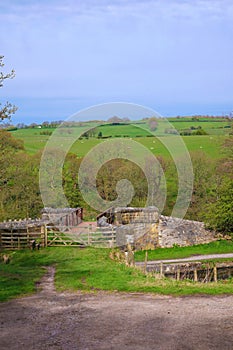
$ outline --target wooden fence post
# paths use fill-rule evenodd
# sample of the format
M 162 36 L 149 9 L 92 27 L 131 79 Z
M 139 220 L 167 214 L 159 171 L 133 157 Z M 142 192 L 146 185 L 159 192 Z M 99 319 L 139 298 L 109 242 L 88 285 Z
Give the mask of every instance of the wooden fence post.
M 26 226 L 27 236 L 27 243 L 28 247 L 30 247 L 30 243 L 29 230 L 28 225 Z
M 217 282 L 217 268 L 215 265 L 213 269 L 214 275 L 214 282 Z
M 197 270 L 195 267 L 194 272 L 194 281 L 197 282 L 198 280 Z
M 111 231 L 112 237 L 112 247 L 114 247 L 114 232 L 112 227 L 112 233 Z
M 93 225 L 89 224 L 88 229 L 88 245 L 91 245 L 91 232 L 92 226 Z
M 180 279 L 180 268 L 178 268 L 177 271 L 177 281 L 181 280 Z
M 46 225 L 42 225 L 41 228 L 41 241 L 43 242 L 43 246 L 46 247 L 47 247 L 48 242 L 47 241 L 47 227 Z
M 161 261 L 160 266 L 160 277 L 163 277 L 163 264 Z
M 144 268 L 144 273 L 146 273 L 147 266 L 148 256 L 148 251 L 146 251 L 145 254 Z
M 14 248 L 13 235 L 13 228 L 11 223 L 11 248 L 13 249 Z

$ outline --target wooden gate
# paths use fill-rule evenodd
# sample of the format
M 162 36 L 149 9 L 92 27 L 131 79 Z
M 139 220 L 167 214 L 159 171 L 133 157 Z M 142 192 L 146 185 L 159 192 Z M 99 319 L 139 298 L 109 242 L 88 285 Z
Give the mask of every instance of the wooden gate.
M 100 247 L 114 247 L 116 244 L 116 235 L 114 230 L 103 231 L 97 227 L 97 230 L 93 232 L 88 227 L 84 228 L 80 233 L 79 231 L 75 232 L 76 227 L 69 227 L 69 231 L 60 232 L 63 230 L 50 226 L 47 226 L 46 231 L 47 229 L 47 246 L 72 246 L 85 247 L 89 246 Z

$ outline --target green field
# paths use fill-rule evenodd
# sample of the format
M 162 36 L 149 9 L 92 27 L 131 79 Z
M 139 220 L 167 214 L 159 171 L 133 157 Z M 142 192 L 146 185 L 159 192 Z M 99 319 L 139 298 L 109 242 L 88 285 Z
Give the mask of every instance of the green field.
M 207 156 L 213 158 L 213 159 L 221 157 L 220 151 L 220 147 L 224 139 L 224 135 L 201 135 L 199 136 L 184 136 L 182 137 L 187 147 L 190 152 L 200 150 L 204 152 Z M 50 136 L 48 135 L 41 135 L 40 130 L 36 129 L 23 129 L 21 130 L 13 131 L 12 133 L 15 137 L 23 140 L 26 151 L 30 154 L 34 154 L 38 151 L 44 148 Z M 169 157 L 169 153 L 165 146 L 155 137 L 131 137 L 136 141 L 142 143 L 146 147 L 154 154 L 158 156 L 164 156 L 165 158 Z M 94 137 L 89 139 L 83 138 L 82 140 L 78 140 L 71 148 L 71 152 L 75 153 L 78 157 L 82 157 L 90 150 L 95 146 L 101 142 L 108 142 L 109 139 L 99 139 Z M 177 136 L 162 136 L 161 139 L 166 141 L 166 138 L 177 138 Z M 109 128 L 110 132 L 112 130 Z
M 139 270 L 135 268 L 130 268 L 109 258 L 110 249 L 96 249 L 92 248 L 80 249 L 73 247 L 55 247 L 34 251 L 28 250 L 11 252 L 11 262 L 7 265 L 0 263 L 0 301 L 5 301 L 18 296 L 27 295 L 35 292 L 35 282 L 39 280 L 45 271 L 44 266 L 53 265 L 56 267 L 55 286 L 58 291 L 73 291 L 82 290 L 88 292 L 96 292 L 102 290 L 116 292 L 141 292 L 169 295 L 212 294 L 214 295 L 227 293 L 232 295 L 233 291 L 232 279 L 216 282 L 218 283 L 196 283 L 188 280 L 184 281 L 177 281 L 170 279 L 157 279 L 150 274 L 145 275 Z
M 22 129 L 16 130 L 11 132 L 12 134 L 15 138 L 23 140 L 25 149 L 29 154 L 33 154 L 37 152 L 39 150 L 43 149 L 50 136 L 48 135 L 40 135 L 41 129 L 33 128 L 28 128 L 26 129 Z M 48 130 L 46 131 L 51 131 L 51 132 L 55 130 L 54 128 L 43 128 L 43 131 Z
M 224 120 L 226 119 L 221 119 L 215 118 L 217 119 L 212 119 L 200 118 L 200 120 L 194 121 L 190 118 L 182 118 L 178 119 L 172 118 L 174 119 L 168 119 L 171 123 L 177 130 L 181 130 L 188 129 L 192 127 L 198 128 L 199 126 L 209 134 L 212 135 L 225 135 L 229 134 L 229 131 L 232 124 L 232 122 Z
M 192 120 L 192 118 L 171 118 L 169 119 L 160 119 L 158 122 L 158 129 L 154 132 L 156 138 L 152 137 L 148 124 L 144 121 L 127 124 L 114 125 L 106 124 L 98 126 L 93 134 L 88 139 L 84 137 L 73 145 L 71 151 L 79 157 L 83 157 L 86 153 L 101 141 L 105 140 L 105 138 L 115 138 L 120 137 L 131 138 L 145 145 L 153 154 L 168 157 L 169 153 L 158 139 L 159 137 L 170 138 L 175 136 L 164 133 L 165 129 L 170 129 L 175 128 L 179 131 L 200 127 L 208 133 L 208 135 L 188 136 L 183 136 L 183 139 L 189 151 L 202 150 L 208 156 L 212 158 L 218 158 L 222 156 L 219 152 L 219 148 L 224 139 L 224 136 L 228 135 L 233 122 L 222 118 L 210 119 L 202 118 L 199 120 Z M 11 132 L 16 138 L 23 140 L 26 151 L 30 154 L 34 154 L 39 150 L 43 149 L 50 136 L 45 133 L 51 134 L 56 129 L 49 127 L 36 127 L 34 128 L 18 129 Z M 96 126 L 96 123 L 87 123 L 89 122 L 73 127 L 68 127 L 64 129 L 68 137 L 80 134 Z M 102 133 L 103 140 L 97 139 L 100 132 Z
M 203 136 L 183 136 L 182 138 L 189 152 L 196 151 L 202 151 L 207 156 L 211 158 L 216 159 L 221 157 L 220 148 L 225 136 L 211 136 L 205 135 Z M 169 159 L 169 152 L 163 144 L 158 138 L 152 137 L 142 137 L 132 139 L 140 143 L 150 150 L 154 155 L 158 156 L 162 156 Z M 86 139 L 80 140 L 75 143 L 71 149 L 71 152 L 75 153 L 80 157 L 82 157 L 95 146 L 101 142 L 101 141 L 106 142 L 106 147 L 108 140 L 101 140 L 92 138 L 87 140 Z M 170 138 L 169 136 L 165 136 L 160 138 L 166 142 L 166 138 Z M 177 136 L 170 136 L 174 139 L 174 144 Z
M 99 132 L 102 132 L 103 137 L 110 137 L 108 136 L 115 137 L 132 137 L 130 138 L 137 137 L 145 137 L 146 135 L 150 135 L 150 133 L 146 130 L 144 128 L 146 124 L 138 125 L 136 126 L 131 124 L 127 125 L 110 125 L 106 124 L 106 125 L 99 126 L 97 129 L 97 137 Z

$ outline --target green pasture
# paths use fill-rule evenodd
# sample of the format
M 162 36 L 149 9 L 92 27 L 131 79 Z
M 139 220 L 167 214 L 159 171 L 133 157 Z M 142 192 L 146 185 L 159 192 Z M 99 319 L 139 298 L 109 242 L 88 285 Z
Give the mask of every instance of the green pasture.
M 216 136 L 202 135 L 200 136 L 186 136 L 182 137 L 183 140 L 189 152 L 197 151 L 201 151 L 207 156 L 213 159 L 219 159 L 222 155 L 220 151 L 221 145 L 224 140 L 224 136 Z M 177 139 L 179 139 L 179 136 L 164 136 L 159 139 L 155 137 L 146 137 L 134 138 L 133 140 L 140 143 L 150 150 L 151 153 L 157 156 L 161 156 L 165 158 L 170 158 L 169 151 L 166 146 L 169 139 L 169 144 L 172 144 L 174 141 L 174 150 L 177 151 L 177 156 L 181 152 L 180 148 L 180 144 L 177 143 Z M 83 157 L 86 153 L 92 149 L 101 142 L 106 142 L 106 147 L 110 139 L 103 140 L 91 138 L 89 139 L 78 140 L 71 149 L 71 153 L 72 152 L 78 155 L 78 157 Z
M 151 134 L 143 127 L 147 124 L 135 125 L 134 126 L 132 122 L 132 124 L 128 124 L 126 125 L 122 124 L 118 125 L 111 125 L 107 124 L 99 126 L 97 128 L 96 136 L 98 136 L 98 133 L 101 132 L 103 137 L 132 137 L 130 138 L 139 137 L 143 137 Z
M 197 151 L 201 151 L 207 156 L 211 158 L 216 159 L 221 157 L 220 149 L 224 138 L 223 136 L 216 136 L 203 135 L 199 136 L 183 136 L 182 138 L 189 152 Z M 154 154 L 158 156 L 162 156 L 166 159 L 169 155 L 169 152 L 166 146 L 167 144 L 172 145 L 174 142 L 174 150 L 178 156 L 180 151 L 181 154 L 184 149 L 180 149 L 180 143 L 176 142 L 178 138 L 179 140 L 179 136 L 165 136 L 160 138 L 160 141 L 156 138 L 141 138 L 137 140 L 140 142 L 146 147 Z
M 12 134 L 15 138 L 23 140 L 25 149 L 29 154 L 33 154 L 37 152 L 39 150 L 43 149 L 50 136 L 48 135 L 41 135 L 42 130 L 43 131 L 47 131 L 52 132 L 56 129 L 54 128 L 45 128 L 41 129 L 35 128 L 29 128 L 25 129 L 20 129 L 12 131 L 11 132 Z
M 196 128 L 200 127 L 204 130 L 210 135 L 228 135 L 233 122 L 225 119 L 210 119 L 200 118 L 200 120 L 192 120 L 192 118 L 182 118 L 178 119 L 172 118 L 174 119 L 168 119 L 175 128 L 180 131 L 189 129 L 192 127 Z
M 189 152 L 196 151 L 201 151 L 209 157 L 215 159 L 221 157 L 220 148 L 224 139 L 224 135 L 202 135 L 198 136 L 183 136 L 182 138 Z M 11 132 L 15 137 L 23 140 L 25 148 L 28 153 L 33 154 L 44 148 L 50 136 L 48 135 L 41 135 L 41 131 L 53 131 L 52 128 L 44 129 L 22 129 Z M 167 158 L 169 157 L 169 152 L 166 147 L 167 139 L 170 143 L 174 141 L 175 146 L 179 136 L 173 135 L 168 136 L 161 136 L 160 139 L 156 137 L 132 137 L 135 141 L 139 142 L 149 149 L 153 154 Z M 74 153 L 79 157 L 82 157 L 95 146 L 102 142 L 107 142 L 112 139 L 100 139 L 93 137 L 87 139 L 83 138 L 75 142 L 70 151 Z M 112 131 L 110 130 L 116 126 L 105 126 L 106 130 Z M 123 129 L 129 128 L 131 127 L 125 124 Z M 134 136 L 138 130 L 135 131 L 136 127 L 134 129 Z M 140 129 L 143 133 L 147 131 Z M 129 134 L 123 134 L 124 136 Z
M 12 134 L 15 138 L 23 140 L 25 149 L 29 154 L 35 154 L 39 150 L 44 148 L 51 135 L 55 130 L 57 137 L 61 138 L 68 137 L 76 135 L 81 135 L 96 125 L 95 123 L 85 123 L 81 126 L 60 128 L 46 127 L 38 128 L 40 127 L 20 129 L 11 131 Z
M 45 272 L 44 266 L 52 265 L 56 267 L 55 284 L 57 291 L 75 291 L 79 290 L 87 292 L 96 292 L 101 290 L 115 292 L 137 292 L 161 294 L 166 295 L 219 294 L 233 294 L 233 288 L 232 279 L 216 282 L 218 283 L 196 283 L 188 280 L 184 281 L 177 281 L 165 278 L 161 279 L 157 279 L 151 274 L 144 275 L 141 271 L 136 268 L 131 268 L 110 259 L 109 256 L 110 250 L 89 248 L 81 249 L 74 247 L 54 247 L 33 251 L 29 250 L 10 252 L 11 262 L 7 265 L 0 262 L 0 301 L 5 301 L 13 298 L 30 294 L 36 291 L 35 284 L 42 276 Z
M 168 157 L 169 153 L 163 145 L 163 141 L 170 139 L 175 141 L 177 136 L 164 133 L 166 129 L 171 129 L 175 128 L 179 131 L 189 129 L 192 127 L 197 128 L 201 126 L 209 135 L 188 136 L 184 136 L 183 139 L 189 151 L 194 151 L 201 150 L 208 156 L 212 158 L 218 158 L 222 156 L 219 152 L 219 148 L 224 139 L 224 136 L 228 135 L 231 129 L 228 127 L 232 126 L 232 121 L 218 118 L 212 119 L 201 118 L 200 120 L 192 120 L 192 118 L 170 118 L 168 119 L 160 119 L 158 122 L 158 128 L 154 133 L 157 138 L 151 137 L 152 133 L 149 129 L 148 122 L 143 121 L 138 124 L 133 123 L 116 125 L 105 124 L 98 126 L 93 134 L 88 138 L 83 137 L 72 146 L 71 151 L 77 154 L 77 156 L 82 157 L 91 149 L 100 142 L 105 140 L 105 138 L 116 138 L 120 137 L 127 138 L 132 138 L 146 146 L 153 154 Z M 33 154 L 45 147 L 46 143 L 49 139 L 50 135 L 55 129 L 51 127 L 33 128 L 29 128 L 10 131 L 15 137 L 24 141 L 25 148 L 28 153 Z M 90 123 L 86 122 L 74 127 L 68 127 L 61 130 L 57 128 L 57 135 L 63 137 L 68 137 L 83 134 L 88 130 L 95 127 L 98 123 Z M 98 139 L 98 136 L 101 131 L 103 139 Z M 161 141 L 158 140 L 160 137 Z

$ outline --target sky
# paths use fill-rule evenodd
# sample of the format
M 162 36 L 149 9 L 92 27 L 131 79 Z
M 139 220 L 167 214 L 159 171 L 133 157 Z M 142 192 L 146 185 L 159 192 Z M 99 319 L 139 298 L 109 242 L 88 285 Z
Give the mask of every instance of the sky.
M 110 1 L 106 0 L 0 0 L 0 55 L 4 55 L 5 73 L 14 68 L 17 76 L 12 80 L 5 81 L 4 87 L 0 89 L 0 102 L 8 100 L 16 104 L 19 108 L 13 120 L 14 123 L 22 122 L 27 123 L 65 119 L 81 109 L 97 104 L 111 102 L 128 102 L 148 106 L 164 116 L 201 114 L 220 115 L 231 112 L 233 107 L 233 0 L 114 0 Z

